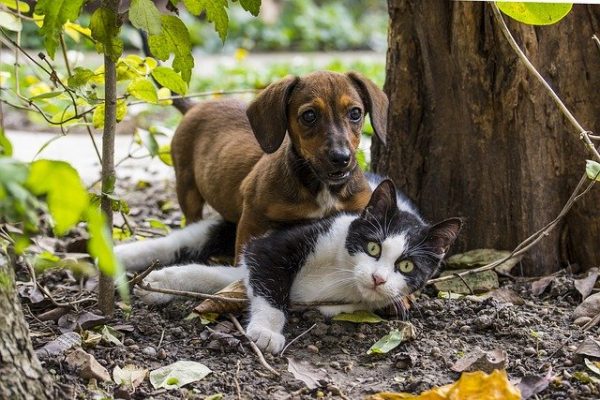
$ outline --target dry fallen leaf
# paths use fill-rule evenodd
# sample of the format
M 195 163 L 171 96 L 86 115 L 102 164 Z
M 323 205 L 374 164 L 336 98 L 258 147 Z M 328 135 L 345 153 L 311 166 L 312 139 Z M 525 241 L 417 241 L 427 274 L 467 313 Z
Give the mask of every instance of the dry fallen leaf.
M 156 389 L 161 388 L 172 389 L 179 388 L 185 385 L 202 379 L 212 372 L 209 368 L 198 362 L 181 360 L 172 364 L 157 369 L 150 372 L 149 377 L 152 386 Z
M 61 335 L 54 340 L 48 343 L 41 348 L 36 350 L 36 355 L 40 358 L 48 357 L 64 353 L 67 350 L 76 346 L 81 346 L 81 336 L 74 332 L 69 332 Z
M 102 381 L 109 381 L 111 380 L 109 372 L 94 358 L 94 356 L 86 352 L 82 348 L 77 348 L 68 354 L 66 361 L 71 368 L 77 370 L 82 378 L 87 379 L 96 379 Z
M 591 338 L 586 338 L 578 347 L 575 351 L 575 354 L 579 356 L 584 356 L 595 358 L 600 358 L 600 342 L 597 341 Z
M 582 301 L 586 299 L 591 293 L 594 287 L 598 277 L 598 268 L 591 268 L 587 274 L 585 278 L 579 279 L 574 280 L 575 287 L 582 296 Z
M 499 349 L 495 349 L 491 351 L 485 351 L 478 349 L 468 354 L 464 357 L 456 361 L 454 365 L 450 368 L 455 372 L 478 371 L 478 370 L 489 373 L 499 369 L 505 369 L 507 365 L 507 356 L 506 351 Z
M 588 297 L 579 305 L 575 309 L 573 313 L 573 320 L 581 317 L 589 317 L 594 318 L 600 311 L 600 293 L 596 293 Z
M 288 371 L 292 373 L 296 379 L 301 380 L 310 390 L 326 385 L 329 378 L 327 372 L 323 369 L 317 368 L 306 361 L 299 361 L 292 357 L 288 357 Z
M 418 395 L 413 395 L 406 393 L 392 393 L 388 392 L 378 393 L 368 398 L 368 400 L 477 400 L 520 400 L 521 396 L 519 390 L 511 384 L 505 370 L 496 370 L 489 375 L 481 371 L 462 374 L 459 380 L 451 384 L 426 391 Z
M 522 305 L 526 303 L 514 290 L 506 288 L 500 288 L 479 296 L 477 296 L 477 300 L 484 300 L 490 298 L 494 299 L 500 303 L 506 303 L 516 305 Z M 475 296 L 470 296 L 467 298 L 471 299 Z
M 536 296 L 540 296 L 547 288 L 552 282 L 555 278 L 555 276 L 547 276 L 535 281 L 531 284 L 531 290 L 532 294 Z
M 545 376 L 528 375 L 522 378 L 516 386 L 520 390 L 521 394 L 523 400 L 527 399 L 536 394 L 540 393 L 547 388 L 554 377 L 554 375 L 551 366 Z
M 224 314 L 229 313 L 238 313 L 246 309 L 246 303 L 237 303 L 208 299 L 199 304 L 194 310 L 194 312 L 199 314 L 212 313 Z M 233 298 L 246 299 L 246 290 L 242 280 L 232 283 L 215 294 L 219 296 Z
M 134 365 L 129 364 L 121 368 L 119 366 L 115 366 L 113 373 L 113 379 L 115 383 L 126 386 L 131 387 L 135 389 L 143 382 L 145 378 L 148 374 L 148 369 L 139 368 Z

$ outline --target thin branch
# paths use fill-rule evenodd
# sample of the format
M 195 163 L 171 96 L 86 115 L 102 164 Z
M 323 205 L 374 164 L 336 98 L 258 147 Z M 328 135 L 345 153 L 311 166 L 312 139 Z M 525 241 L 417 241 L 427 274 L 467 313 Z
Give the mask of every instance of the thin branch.
M 137 285 L 141 288 L 147 291 L 155 292 L 173 295 L 175 296 L 188 297 L 196 299 L 210 300 L 233 303 L 245 303 L 248 301 L 246 299 L 236 298 L 231 298 L 195 292 L 175 290 L 171 289 L 153 287 L 148 283 L 141 282 Z
M 283 356 L 285 352 L 292 344 L 305 335 L 309 332 L 314 328 L 315 328 L 317 324 L 316 323 L 290 341 L 283 349 L 280 354 L 280 357 L 284 357 Z
M 247 94 L 252 93 L 256 93 L 260 91 L 260 89 L 239 89 L 235 90 L 223 90 L 209 91 L 189 94 L 187 95 L 177 95 L 162 99 L 160 101 L 191 98 L 207 97 L 224 95 Z M 128 106 L 142 104 L 148 104 L 148 101 L 137 100 L 139 101 L 135 101 L 127 102 Z
M 254 342 L 252 339 L 247 336 L 245 331 L 239 322 L 236 317 L 231 314 L 227 315 L 233 323 L 237 330 L 246 337 L 250 345 L 258 357 L 261 364 L 272 373 L 277 376 L 280 376 L 279 372 L 278 372 L 272 367 L 268 363 L 265 359 L 262 352 Z
M 160 266 L 160 264 L 159 260 L 154 260 L 151 264 L 147 269 L 140 273 L 135 275 L 128 283 L 129 287 L 133 288 L 135 286 L 141 283 L 142 283 L 143 279 L 149 275 L 153 270 L 159 266 Z

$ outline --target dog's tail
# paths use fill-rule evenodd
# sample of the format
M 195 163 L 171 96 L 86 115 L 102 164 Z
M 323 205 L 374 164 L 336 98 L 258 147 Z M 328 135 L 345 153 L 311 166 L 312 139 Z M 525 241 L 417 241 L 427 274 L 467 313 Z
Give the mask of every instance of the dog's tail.
M 177 97 L 172 100 L 172 105 L 183 114 L 184 114 L 196 104 L 191 99 L 183 97 Z M 150 50 L 149 45 L 147 33 L 142 30 L 139 30 L 141 36 L 142 44 L 142 48 L 143 52 L 146 57 L 153 57 L 153 56 Z M 162 87 L 162 85 L 153 78 L 153 79 L 157 86 Z M 175 93 L 176 95 L 180 95 L 179 93 Z

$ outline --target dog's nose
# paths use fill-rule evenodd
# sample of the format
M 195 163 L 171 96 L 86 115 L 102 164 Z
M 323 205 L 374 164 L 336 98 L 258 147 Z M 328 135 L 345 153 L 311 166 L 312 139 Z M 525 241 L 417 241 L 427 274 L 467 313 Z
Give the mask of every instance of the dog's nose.
M 375 273 L 372 274 L 372 278 L 374 285 L 374 287 L 376 287 L 385 283 L 386 283 L 386 279 Z
M 346 167 L 349 163 L 351 158 L 351 154 L 349 148 L 344 148 L 340 149 L 336 149 L 330 150 L 328 154 L 329 160 L 331 164 L 337 167 Z

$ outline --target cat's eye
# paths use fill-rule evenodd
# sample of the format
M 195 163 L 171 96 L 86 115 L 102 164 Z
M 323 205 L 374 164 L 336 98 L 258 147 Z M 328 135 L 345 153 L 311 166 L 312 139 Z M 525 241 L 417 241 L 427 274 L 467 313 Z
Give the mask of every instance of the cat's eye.
M 414 265 L 412 261 L 405 259 L 397 262 L 396 265 L 397 270 L 403 273 L 409 273 L 413 271 L 414 269 Z
M 368 242 L 366 245 L 366 250 L 369 255 L 373 257 L 379 257 L 379 256 L 381 252 L 381 247 L 379 243 L 375 242 Z

